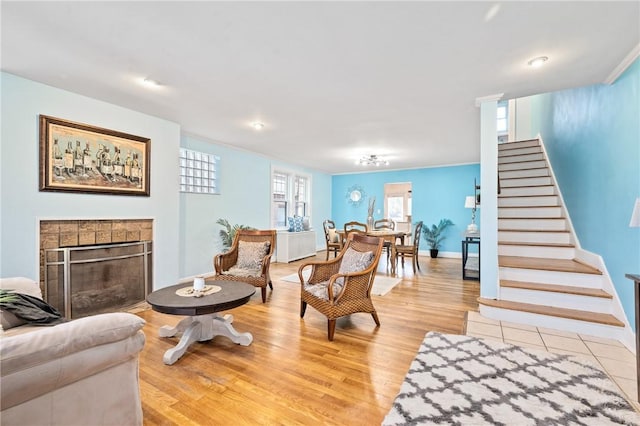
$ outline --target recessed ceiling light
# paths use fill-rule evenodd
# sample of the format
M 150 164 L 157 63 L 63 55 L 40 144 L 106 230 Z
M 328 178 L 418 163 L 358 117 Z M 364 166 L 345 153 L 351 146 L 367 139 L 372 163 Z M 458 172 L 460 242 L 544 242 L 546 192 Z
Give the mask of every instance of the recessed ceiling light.
M 262 130 L 264 127 L 265 126 L 264 123 L 260 122 L 254 122 L 250 125 L 256 130 Z
M 148 77 L 141 80 L 141 84 L 148 88 L 156 89 L 161 87 L 162 85 L 161 83 Z
M 536 68 L 542 66 L 549 58 L 546 56 L 542 56 L 531 59 L 532 60 L 528 61 L 528 65 Z

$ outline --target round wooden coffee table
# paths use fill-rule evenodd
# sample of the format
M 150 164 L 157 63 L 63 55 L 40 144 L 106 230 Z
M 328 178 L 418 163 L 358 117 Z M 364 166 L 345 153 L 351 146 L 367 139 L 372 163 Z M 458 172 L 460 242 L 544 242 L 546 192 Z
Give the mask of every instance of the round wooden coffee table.
M 255 291 L 255 287 L 249 284 L 241 282 L 216 280 L 207 282 L 207 284 L 221 287 L 221 291 L 200 297 L 186 297 L 176 294 L 177 290 L 190 287 L 189 282 L 164 288 L 150 293 L 146 299 L 154 311 L 174 315 L 187 315 L 174 327 L 164 326 L 159 329 L 159 337 L 172 337 L 182 332 L 180 342 L 173 348 L 166 351 L 163 358 L 164 363 L 170 365 L 176 362 L 193 342 L 200 341 L 207 341 L 218 335 L 226 336 L 235 343 L 246 346 L 252 342 L 253 337 L 249 332 L 239 333 L 232 326 L 233 316 L 229 314 L 222 316 L 216 313 L 246 304 Z

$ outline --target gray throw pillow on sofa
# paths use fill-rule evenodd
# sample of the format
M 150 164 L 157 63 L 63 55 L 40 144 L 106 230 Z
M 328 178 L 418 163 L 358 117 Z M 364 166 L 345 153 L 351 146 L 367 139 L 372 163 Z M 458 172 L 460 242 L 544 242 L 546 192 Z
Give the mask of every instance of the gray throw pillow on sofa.
M 12 328 L 27 324 L 26 320 L 19 318 L 11 312 L 4 310 L 0 310 L 0 324 L 3 330 L 8 330 Z

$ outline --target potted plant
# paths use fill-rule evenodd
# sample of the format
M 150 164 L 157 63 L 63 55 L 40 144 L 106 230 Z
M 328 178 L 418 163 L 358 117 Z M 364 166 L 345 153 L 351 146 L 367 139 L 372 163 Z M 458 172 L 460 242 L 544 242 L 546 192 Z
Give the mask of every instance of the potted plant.
M 446 238 L 443 234 L 448 227 L 453 225 L 452 221 L 448 219 L 441 219 L 439 223 L 431 225 L 431 228 L 427 227 L 424 228 L 423 231 L 424 238 L 428 244 L 430 248 L 430 254 L 432 258 L 437 258 L 439 248 L 443 240 Z
M 247 230 L 253 230 L 254 228 L 248 226 L 242 225 L 237 224 L 232 226 L 226 219 L 221 218 L 216 221 L 217 225 L 218 224 L 225 228 L 218 231 L 222 241 L 223 247 L 227 249 L 230 248 L 233 243 L 234 238 L 237 231 L 242 229 Z

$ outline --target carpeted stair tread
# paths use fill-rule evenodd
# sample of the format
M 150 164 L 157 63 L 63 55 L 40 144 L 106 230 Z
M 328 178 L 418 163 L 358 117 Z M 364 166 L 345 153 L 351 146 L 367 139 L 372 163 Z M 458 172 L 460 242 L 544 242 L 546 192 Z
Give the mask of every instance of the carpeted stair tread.
M 526 282 L 522 281 L 500 280 L 500 287 L 514 288 L 528 290 L 542 291 L 567 294 L 603 298 L 612 299 L 613 296 L 601 289 L 553 284 Z
M 546 306 L 516 302 L 501 300 L 488 299 L 480 297 L 477 299 L 480 304 L 491 307 L 543 315 L 582 321 L 620 327 L 624 327 L 624 323 L 619 320 L 611 314 L 606 314 L 602 313 Z
M 602 272 L 597 269 L 574 260 L 570 259 L 536 258 L 532 257 L 506 256 L 498 256 L 499 267 L 504 267 L 524 269 L 543 270 L 589 274 L 602 275 Z

